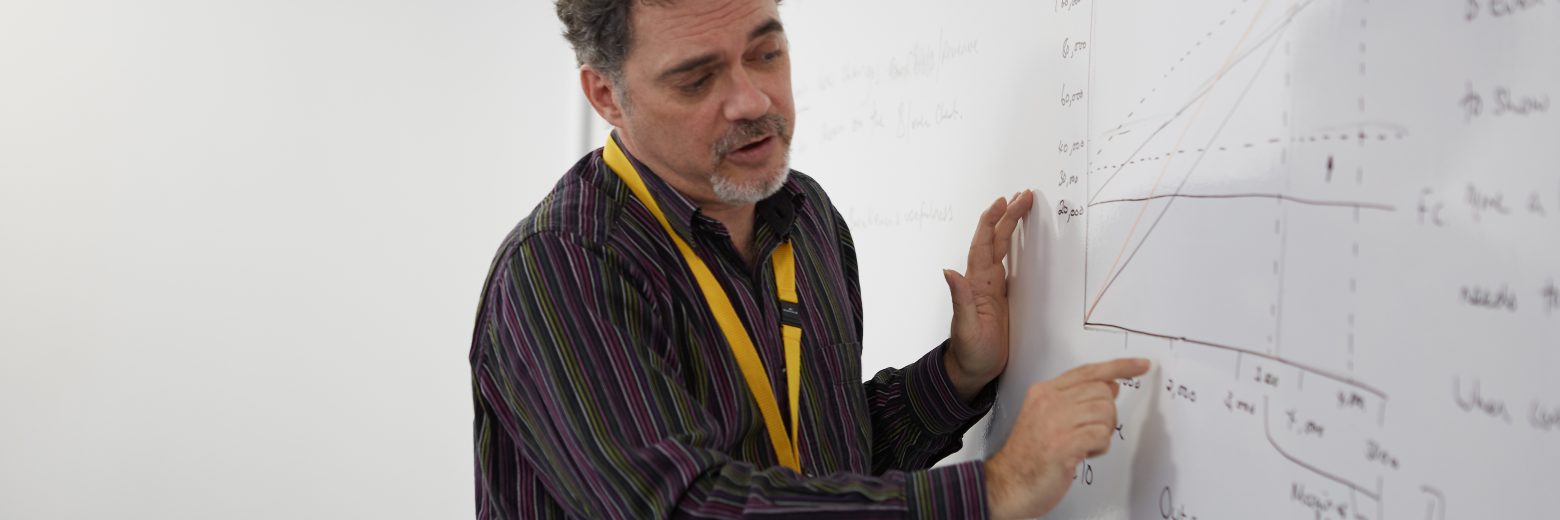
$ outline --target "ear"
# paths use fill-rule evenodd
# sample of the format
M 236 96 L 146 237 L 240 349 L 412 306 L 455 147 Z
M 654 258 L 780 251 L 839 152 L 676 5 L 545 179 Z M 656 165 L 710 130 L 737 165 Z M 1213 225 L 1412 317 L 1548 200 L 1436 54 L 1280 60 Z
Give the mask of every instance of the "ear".
M 582 90 L 586 98 L 600 116 L 615 128 L 623 128 L 624 110 L 615 91 L 616 85 L 604 74 L 587 65 L 582 65 L 580 69 L 580 78 Z

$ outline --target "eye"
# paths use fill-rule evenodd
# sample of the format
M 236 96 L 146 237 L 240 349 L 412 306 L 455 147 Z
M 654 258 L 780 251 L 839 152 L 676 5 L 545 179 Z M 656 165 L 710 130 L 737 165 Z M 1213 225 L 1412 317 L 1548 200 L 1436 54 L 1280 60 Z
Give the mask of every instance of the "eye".
M 686 93 L 696 93 L 701 90 L 708 82 L 713 75 L 705 74 L 696 81 L 680 86 L 679 89 Z
M 777 59 L 783 55 L 785 51 L 777 49 L 763 54 L 762 59 L 767 62 L 768 61 L 773 61 Z

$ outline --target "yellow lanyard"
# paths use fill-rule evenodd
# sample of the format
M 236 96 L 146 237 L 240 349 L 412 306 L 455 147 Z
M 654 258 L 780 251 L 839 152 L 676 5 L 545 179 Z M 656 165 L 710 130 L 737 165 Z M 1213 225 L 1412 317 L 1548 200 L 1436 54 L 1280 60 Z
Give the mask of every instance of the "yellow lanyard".
M 797 439 L 799 435 L 799 395 L 801 370 L 800 347 L 802 332 L 795 310 L 798 299 L 795 283 L 795 269 L 793 249 L 789 241 L 782 243 L 772 257 L 776 285 L 786 323 L 782 325 L 790 410 L 790 432 L 788 436 L 782 421 L 777 401 L 761 360 L 748 333 L 730 300 L 710 269 L 672 227 L 664 213 L 651 196 L 638 171 L 618 146 L 615 138 L 609 136 L 603 155 L 607 164 L 628 186 L 633 193 L 654 215 L 677 246 L 698 283 L 709 307 L 726 338 L 733 355 L 759 408 L 780 464 L 800 473 L 800 463 Z

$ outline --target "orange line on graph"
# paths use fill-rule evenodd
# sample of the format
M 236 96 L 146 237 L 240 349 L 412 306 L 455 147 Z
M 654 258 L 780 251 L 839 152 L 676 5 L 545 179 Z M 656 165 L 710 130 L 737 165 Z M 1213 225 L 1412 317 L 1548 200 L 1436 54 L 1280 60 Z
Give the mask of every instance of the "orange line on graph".
M 1111 284 L 1111 279 L 1130 245 L 1136 230 L 1141 223 L 1151 203 L 1144 200 L 1140 212 L 1126 236 L 1120 250 L 1111 267 L 1105 271 L 1104 284 L 1086 312 L 1085 321 L 1089 320 Z M 1242 35 L 1232 49 L 1211 83 L 1216 86 L 1229 71 L 1242 46 L 1247 40 L 1271 1 L 1265 0 L 1258 9 Z M 1172 149 L 1182 149 L 1182 145 L 1189 132 L 1191 126 L 1201 115 L 1208 99 L 1212 97 L 1211 90 L 1199 100 L 1196 109 L 1183 127 L 1181 133 Z M 1166 160 L 1157 179 L 1150 189 L 1149 197 L 1153 197 L 1168 171 L 1172 160 Z

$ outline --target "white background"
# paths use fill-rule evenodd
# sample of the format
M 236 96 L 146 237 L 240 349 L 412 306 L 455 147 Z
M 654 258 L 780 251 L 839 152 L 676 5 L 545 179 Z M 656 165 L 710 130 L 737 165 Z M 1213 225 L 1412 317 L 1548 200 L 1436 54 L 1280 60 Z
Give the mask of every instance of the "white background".
M 8 0 L 0 3 L 0 518 L 468 518 L 473 514 L 472 411 L 467 352 L 480 287 L 496 245 L 582 152 L 581 108 L 573 60 L 549 1 L 269 0 L 223 1 Z

